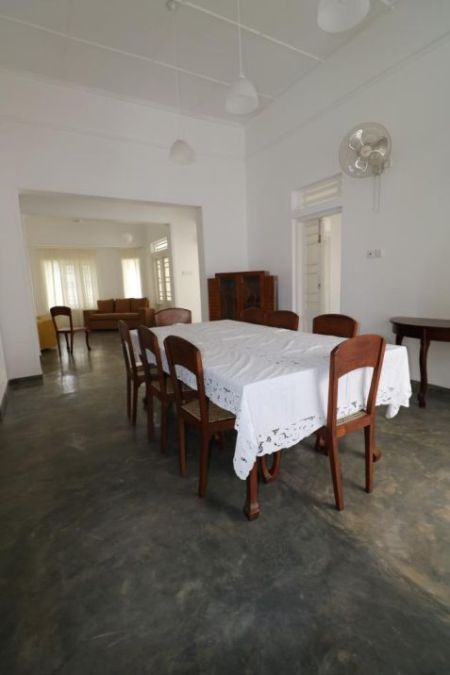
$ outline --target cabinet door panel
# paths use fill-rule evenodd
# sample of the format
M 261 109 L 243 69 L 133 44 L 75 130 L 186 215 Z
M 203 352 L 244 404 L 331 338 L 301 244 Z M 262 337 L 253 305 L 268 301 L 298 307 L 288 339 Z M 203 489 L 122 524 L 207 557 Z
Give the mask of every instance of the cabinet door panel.
M 220 294 L 221 316 L 222 319 L 237 319 L 237 281 L 235 277 L 222 277 L 220 280 Z

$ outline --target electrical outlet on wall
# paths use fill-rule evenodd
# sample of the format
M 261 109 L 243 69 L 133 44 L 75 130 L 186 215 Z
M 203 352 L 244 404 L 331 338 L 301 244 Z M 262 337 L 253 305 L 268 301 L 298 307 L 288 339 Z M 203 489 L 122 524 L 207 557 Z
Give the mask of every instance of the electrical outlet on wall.
M 368 249 L 366 253 L 366 257 L 369 259 L 382 258 L 384 254 L 383 249 L 379 248 L 375 248 L 377 249 Z

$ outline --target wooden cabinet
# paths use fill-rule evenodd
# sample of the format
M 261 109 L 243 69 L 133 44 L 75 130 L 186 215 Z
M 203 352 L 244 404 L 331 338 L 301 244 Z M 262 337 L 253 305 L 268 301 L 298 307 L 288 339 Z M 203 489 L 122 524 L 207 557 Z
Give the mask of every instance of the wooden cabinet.
M 259 307 L 266 311 L 277 309 L 277 278 L 263 271 L 245 271 L 247 272 L 217 273 L 214 278 L 208 278 L 209 312 L 209 320 L 230 319 L 238 320 L 242 310 L 251 307 Z

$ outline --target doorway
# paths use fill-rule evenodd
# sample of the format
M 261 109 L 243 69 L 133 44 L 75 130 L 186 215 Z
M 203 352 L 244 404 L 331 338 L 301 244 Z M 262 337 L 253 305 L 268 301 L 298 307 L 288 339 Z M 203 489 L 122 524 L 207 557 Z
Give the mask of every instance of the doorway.
M 312 329 L 312 319 L 320 313 L 340 313 L 341 282 L 341 211 L 305 220 L 298 220 L 296 224 L 298 245 L 297 250 L 297 262 L 303 261 L 303 265 L 297 263 L 297 288 L 301 290 L 297 295 L 303 306 L 298 308 L 302 316 L 303 329 L 308 331 Z

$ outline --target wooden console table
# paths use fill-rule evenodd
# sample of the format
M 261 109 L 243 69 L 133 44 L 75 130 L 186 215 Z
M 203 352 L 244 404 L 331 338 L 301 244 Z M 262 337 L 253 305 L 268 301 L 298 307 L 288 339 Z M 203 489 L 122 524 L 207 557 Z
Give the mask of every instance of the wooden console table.
M 396 344 L 401 345 L 404 337 L 408 337 L 420 339 L 420 387 L 418 395 L 419 406 L 423 408 L 426 406 L 427 374 L 427 357 L 430 341 L 437 341 L 450 342 L 450 320 L 421 318 L 413 317 L 394 317 L 390 319 L 393 326 L 393 331 L 396 336 Z

